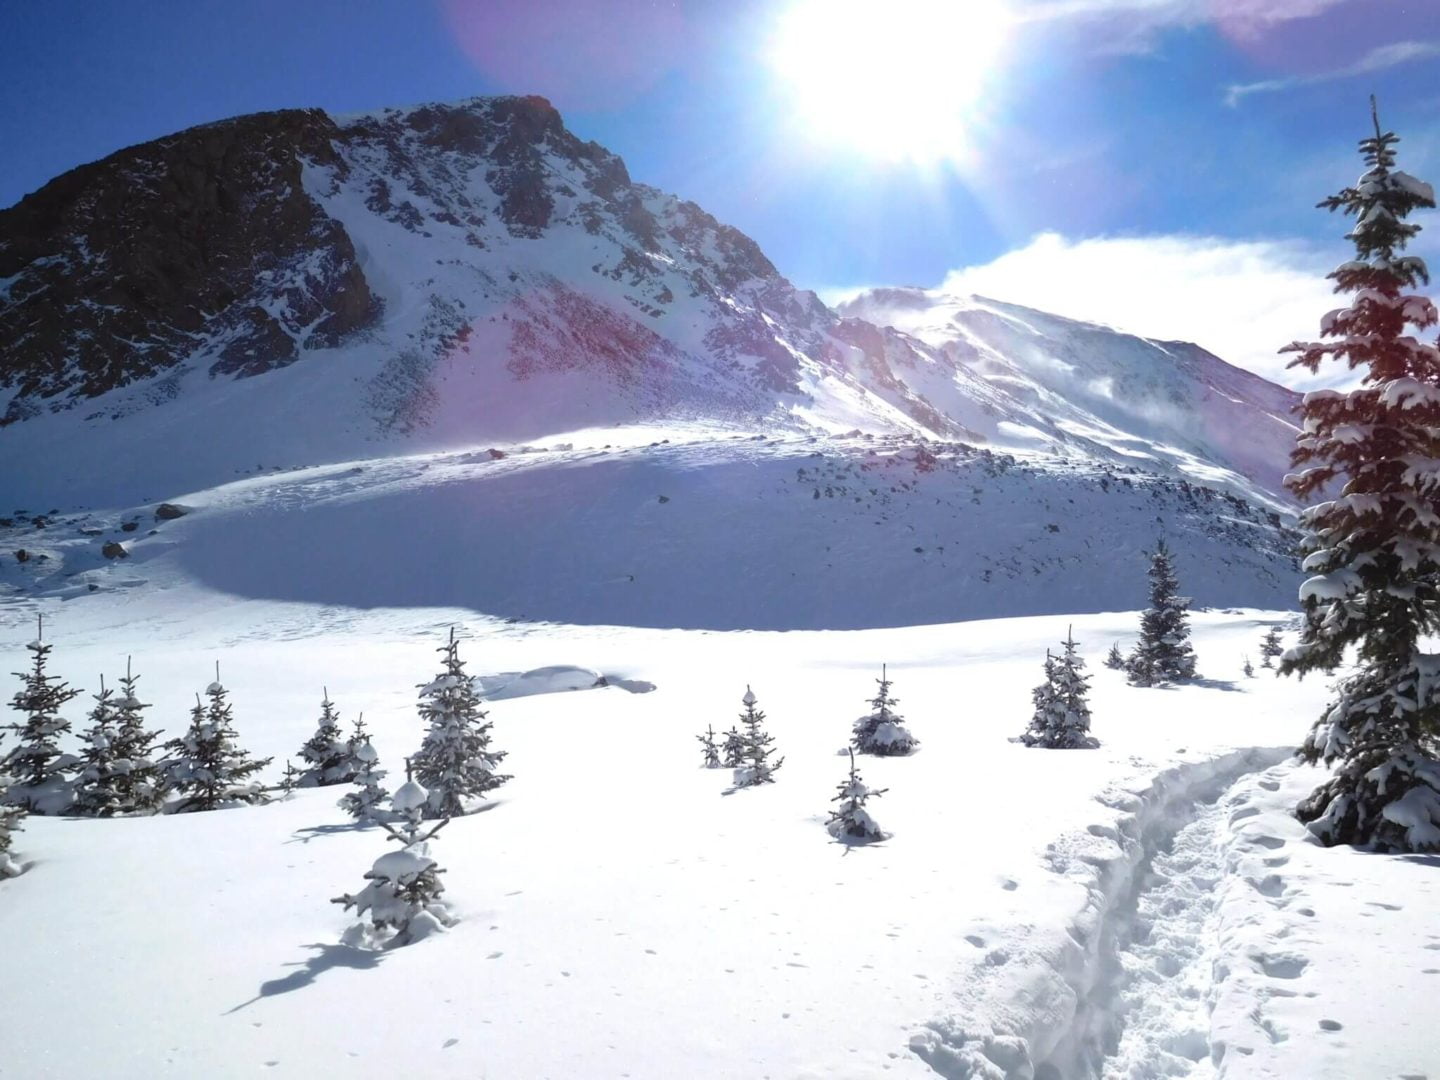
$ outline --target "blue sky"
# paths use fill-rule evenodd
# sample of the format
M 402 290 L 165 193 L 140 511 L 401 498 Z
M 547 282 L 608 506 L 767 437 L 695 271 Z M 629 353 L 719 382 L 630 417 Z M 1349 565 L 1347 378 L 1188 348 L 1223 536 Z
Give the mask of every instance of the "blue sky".
M 796 0 L 393 0 L 145 0 L 51 0 L 0 4 L 0 69 L 6 73 L 0 131 L 0 206 L 9 205 L 64 169 L 192 124 L 254 110 L 313 105 L 340 112 L 498 92 L 535 92 L 553 99 L 574 131 L 623 155 L 634 177 L 693 200 L 755 238 L 787 277 L 830 296 L 866 284 L 953 284 L 1159 336 L 1191 337 L 1245 363 L 1243 340 L 1288 332 L 1276 312 L 1325 302 L 1313 283 L 1344 250 L 1342 224 L 1312 204 L 1359 173 L 1354 144 L 1367 131 L 1367 94 L 1379 94 L 1384 122 L 1402 133 L 1401 167 L 1440 182 L 1440 1 L 1415 0 L 1010 0 L 1003 46 L 967 53 L 965 23 L 905 28 L 934 78 L 908 100 L 945 98 L 947 70 L 957 78 L 983 66 L 983 84 L 960 122 L 963 151 L 952 159 L 916 161 L 871 153 L 874 129 L 911 116 L 911 106 L 887 101 L 901 48 L 892 43 L 848 68 L 844 86 L 879 79 L 844 139 L 810 140 L 794 86 L 774 69 L 776 26 Z M 955 12 L 992 0 L 949 0 Z

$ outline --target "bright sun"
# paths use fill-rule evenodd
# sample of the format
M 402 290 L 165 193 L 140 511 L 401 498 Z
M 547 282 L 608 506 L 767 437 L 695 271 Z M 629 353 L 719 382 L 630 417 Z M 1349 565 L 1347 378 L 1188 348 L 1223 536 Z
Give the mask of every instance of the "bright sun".
M 1001 0 L 797 0 L 778 18 L 769 61 L 791 95 L 797 119 L 810 136 L 879 156 L 931 162 L 964 156 L 975 106 L 1008 36 L 1009 19 Z

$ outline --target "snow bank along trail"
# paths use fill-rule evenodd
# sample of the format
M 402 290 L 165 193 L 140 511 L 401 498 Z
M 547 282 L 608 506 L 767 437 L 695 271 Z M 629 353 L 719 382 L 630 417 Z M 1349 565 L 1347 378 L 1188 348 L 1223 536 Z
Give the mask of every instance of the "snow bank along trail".
M 1274 765 L 1290 755 L 1290 747 L 1248 749 L 1168 769 L 1142 790 L 1116 790 L 1099 797 L 1110 818 L 1053 843 L 1046 854 L 1051 870 L 1083 889 L 1083 905 L 1067 924 L 1021 928 L 1002 958 L 989 953 L 960 997 L 962 1007 L 933 1021 L 911 1039 L 912 1050 L 946 1078 L 1062 1078 L 1185 1075 L 1210 1056 L 1206 999 L 1215 888 L 1225 868 L 1219 841 L 1230 803 L 1221 796 L 1239 779 Z

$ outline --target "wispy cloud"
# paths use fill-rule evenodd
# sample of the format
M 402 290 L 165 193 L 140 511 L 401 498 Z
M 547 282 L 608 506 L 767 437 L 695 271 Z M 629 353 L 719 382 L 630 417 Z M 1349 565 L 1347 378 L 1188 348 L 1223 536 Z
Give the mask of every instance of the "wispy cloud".
M 1306 75 L 1232 85 L 1227 88 L 1225 101 L 1228 106 L 1235 107 L 1246 97 L 1260 93 L 1278 92 L 1301 86 L 1323 83 L 1381 71 L 1415 61 L 1440 56 L 1440 42 L 1420 41 L 1400 41 L 1373 48 L 1351 64 L 1330 70 Z
M 1112 31 L 1111 47 L 1120 51 L 1130 51 L 1146 47 L 1157 33 L 1172 28 L 1189 28 L 1209 24 L 1217 25 L 1229 36 L 1242 40 L 1258 38 L 1273 28 L 1292 21 L 1317 17 L 1347 0 L 1015 0 L 1014 9 L 1021 20 L 1037 22 L 1080 21 L 1103 22 Z
M 1239 241 L 1213 237 L 1178 235 L 1073 240 L 1046 232 L 989 263 L 951 271 L 941 288 L 952 293 L 982 295 L 1159 339 L 1194 341 L 1230 362 L 1279 382 L 1299 386 L 1318 384 L 1308 373 L 1287 369 L 1277 349 L 1292 340 L 1313 338 L 1322 313 L 1342 305 L 1323 276 L 1342 255 L 1297 242 Z

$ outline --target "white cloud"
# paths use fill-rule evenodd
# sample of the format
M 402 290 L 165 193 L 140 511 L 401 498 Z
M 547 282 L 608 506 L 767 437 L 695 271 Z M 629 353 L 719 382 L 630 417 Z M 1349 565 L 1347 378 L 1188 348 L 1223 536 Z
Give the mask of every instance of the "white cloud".
M 1216 25 L 1227 35 L 1243 40 L 1253 39 L 1286 22 L 1319 16 L 1347 0 L 1015 0 L 1014 10 L 1023 21 L 1088 21 L 1105 23 L 1111 35 L 1120 35 L 1109 43 L 1118 52 L 1147 47 L 1153 35 L 1168 28 L 1191 28 L 1206 24 Z
M 1344 304 L 1323 276 L 1344 257 L 1344 252 L 1323 252 L 1298 242 L 1242 241 L 1183 235 L 1072 240 L 1046 232 L 988 264 L 951 271 L 941 287 L 946 292 L 986 296 L 1152 338 L 1193 341 L 1226 360 L 1278 382 L 1297 387 L 1332 385 L 1346 380 L 1338 369 L 1316 378 L 1301 370 L 1285 370 L 1287 360 L 1276 351 L 1290 341 L 1315 337 L 1321 315 Z
M 1424 41 L 1400 41 L 1373 48 L 1352 64 L 1328 71 L 1293 77 L 1232 85 L 1227 88 L 1225 103 L 1233 108 L 1245 97 L 1258 93 L 1283 91 L 1295 87 L 1327 82 L 1380 71 L 1413 61 L 1440 56 L 1440 43 Z

